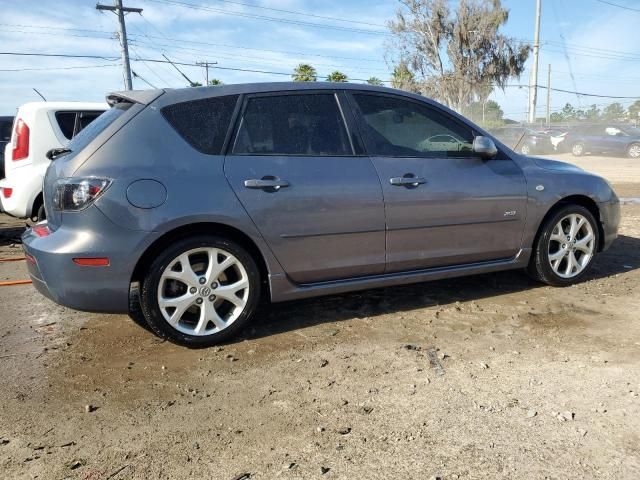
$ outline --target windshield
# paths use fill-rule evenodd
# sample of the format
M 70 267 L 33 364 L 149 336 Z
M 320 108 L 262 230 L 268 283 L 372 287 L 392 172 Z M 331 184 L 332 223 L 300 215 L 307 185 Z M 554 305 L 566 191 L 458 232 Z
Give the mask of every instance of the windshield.
M 103 113 L 94 120 L 85 128 L 81 131 L 68 143 L 67 147 L 74 152 L 78 152 L 88 145 L 92 140 L 104 130 L 114 121 L 127 111 L 132 105 L 131 103 L 119 103 Z

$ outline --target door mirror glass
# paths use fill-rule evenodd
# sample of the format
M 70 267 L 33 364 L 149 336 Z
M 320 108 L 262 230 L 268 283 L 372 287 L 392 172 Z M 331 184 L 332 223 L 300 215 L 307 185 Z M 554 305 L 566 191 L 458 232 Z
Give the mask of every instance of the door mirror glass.
M 473 152 L 479 155 L 483 159 L 490 159 L 494 158 L 497 154 L 497 148 L 495 144 L 491 138 L 484 136 L 475 136 L 473 143 Z

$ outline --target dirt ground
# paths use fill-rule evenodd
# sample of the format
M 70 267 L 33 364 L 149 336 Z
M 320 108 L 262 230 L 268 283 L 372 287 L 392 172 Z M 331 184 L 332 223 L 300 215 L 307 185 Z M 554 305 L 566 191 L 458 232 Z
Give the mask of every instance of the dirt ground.
M 159 340 L 127 316 L 86 314 L 65 309 L 38 295 L 31 285 L 0 287 L 0 478 L 87 479 L 206 478 L 228 480 L 244 478 L 453 479 L 519 478 L 524 479 L 639 479 L 640 472 L 640 203 L 624 203 L 621 235 L 610 250 L 598 258 L 587 282 L 561 290 L 539 285 L 516 271 L 362 292 L 264 307 L 244 337 L 223 347 L 191 351 Z M 622 198 L 640 197 L 640 163 L 625 159 L 563 157 L 609 178 Z M 15 241 L 22 223 L 0 215 L 0 257 L 21 256 Z M 27 278 L 24 262 L 0 262 L 0 280 Z

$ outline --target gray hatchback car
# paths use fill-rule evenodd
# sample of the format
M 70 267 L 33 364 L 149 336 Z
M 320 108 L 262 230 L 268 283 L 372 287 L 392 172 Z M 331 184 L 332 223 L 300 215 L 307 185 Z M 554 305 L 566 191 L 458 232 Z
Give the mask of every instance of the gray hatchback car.
M 527 269 L 536 279 L 559 287 L 582 280 L 598 252 L 607 248 L 616 237 L 619 220 L 619 200 L 606 181 L 568 164 L 518 155 L 461 116 L 425 97 L 391 89 L 353 84 L 309 83 L 268 83 L 174 90 L 130 91 L 108 95 L 109 109 L 64 148 L 48 153 L 54 159 L 45 177 L 44 194 L 47 219 L 23 234 L 24 246 L 34 287 L 56 302 L 80 310 L 122 313 L 129 312 L 131 285 L 139 284 L 140 302 L 147 324 L 157 334 L 186 346 L 206 346 L 232 337 L 251 319 L 263 294 L 273 302 L 509 269 Z

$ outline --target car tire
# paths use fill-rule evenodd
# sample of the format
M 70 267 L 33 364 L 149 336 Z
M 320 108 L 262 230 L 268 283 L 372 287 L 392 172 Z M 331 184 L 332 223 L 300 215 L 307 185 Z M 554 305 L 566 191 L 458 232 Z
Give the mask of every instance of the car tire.
M 223 237 L 208 235 L 198 235 L 173 242 L 156 256 L 143 278 L 140 299 L 143 313 L 150 328 L 159 336 L 180 345 L 195 348 L 211 346 L 232 338 L 249 322 L 260 300 L 260 273 L 252 256 L 239 244 Z
M 578 157 L 584 155 L 584 144 L 579 142 L 577 142 L 572 145 L 571 149 L 572 155 Z
M 597 221 L 589 210 L 582 206 L 573 204 L 569 204 L 559 208 L 548 217 L 540 228 L 535 242 L 527 272 L 535 279 L 553 286 L 561 287 L 571 285 L 581 281 L 589 271 L 597 253 L 600 237 Z M 576 221 L 575 226 L 580 226 L 572 236 L 571 229 L 574 217 Z
M 640 158 L 640 143 L 632 143 L 627 149 L 627 157 L 632 158 L 636 159 Z
M 528 145 L 525 144 L 521 146 L 520 150 L 523 155 L 530 155 L 531 153 L 531 147 Z

